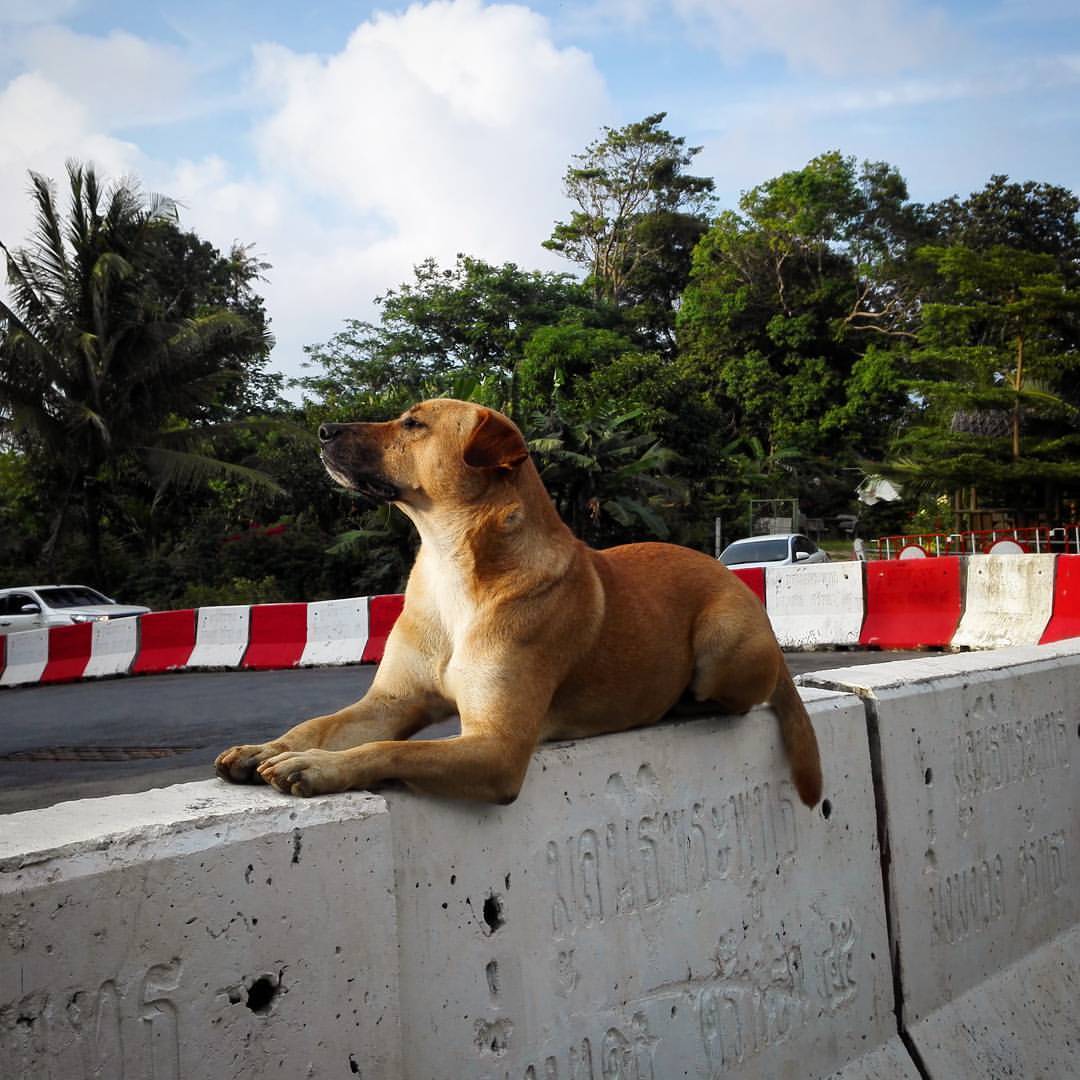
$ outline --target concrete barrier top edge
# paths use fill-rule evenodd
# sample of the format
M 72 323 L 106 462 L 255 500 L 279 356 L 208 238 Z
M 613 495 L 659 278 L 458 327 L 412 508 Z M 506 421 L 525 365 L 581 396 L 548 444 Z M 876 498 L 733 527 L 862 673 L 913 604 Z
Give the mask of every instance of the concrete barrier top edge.
M 966 653 L 942 654 L 878 664 L 806 673 L 795 679 L 802 690 L 811 687 L 842 692 L 876 692 L 1022 667 L 1080 658 L 1080 637 L 1044 645 L 1022 646 Z
M 149 848 L 168 840 L 170 850 L 192 850 L 218 842 L 215 830 L 228 829 L 230 840 L 388 813 L 387 803 L 382 796 L 362 791 L 300 799 L 282 794 L 266 787 L 234 786 L 213 778 L 140 792 L 59 803 L 50 807 L 0 816 L 0 894 L 6 877 L 17 871 L 49 867 L 66 860 L 64 873 L 72 876 L 147 858 Z M 770 709 L 762 704 L 746 717 L 711 715 L 674 718 L 652 727 L 592 738 L 643 736 L 688 724 L 740 724 L 772 719 Z M 812 715 L 816 710 L 846 704 L 852 697 L 851 693 L 801 687 L 801 694 Z M 536 750 L 536 760 L 570 751 L 581 740 L 565 740 L 544 744 Z
M 136 793 L 83 800 L 0 816 L 0 894 L 13 885 L 20 872 L 35 869 L 58 874 L 57 863 L 64 863 L 63 876 L 74 876 L 153 857 L 153 850 L 167 841 L 169 852 L 197 850 L 220 842 L 223 829 L 232 841 L 352 819 L 363 820 L 388 812 L 384 798 L 364 791 L 302 799 L 283 795 L 266 787 L 232 786 L 215 779 L 188 783 Z

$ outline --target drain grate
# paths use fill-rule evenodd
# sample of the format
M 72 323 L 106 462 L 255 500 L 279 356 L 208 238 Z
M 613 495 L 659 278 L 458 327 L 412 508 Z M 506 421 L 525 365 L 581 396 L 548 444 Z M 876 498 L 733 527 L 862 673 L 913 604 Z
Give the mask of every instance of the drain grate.
M 61 746 L 29 749 L 0 754 L 0 761 L 13 762 L 31 762 L 35 761 L 50 762 L 109 762 L 133 760 L 156 759 L 185 754 L 196 748 L 188 746 L 131 747 L 111 746 L 100 747 L 86 746 Z

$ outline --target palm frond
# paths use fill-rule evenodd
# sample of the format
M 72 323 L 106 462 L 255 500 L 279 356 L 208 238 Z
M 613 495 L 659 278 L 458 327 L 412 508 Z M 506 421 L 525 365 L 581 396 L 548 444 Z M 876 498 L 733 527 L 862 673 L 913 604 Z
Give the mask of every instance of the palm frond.
M 285 490 L 267 474 L 259 470 L 192 452 L 170 449 L 163 446 L 145 446 L 133 448 L 160 484 L 191 488 L 204 485 L 211 480 L 233 480 L 275 496 L 285 495 Z

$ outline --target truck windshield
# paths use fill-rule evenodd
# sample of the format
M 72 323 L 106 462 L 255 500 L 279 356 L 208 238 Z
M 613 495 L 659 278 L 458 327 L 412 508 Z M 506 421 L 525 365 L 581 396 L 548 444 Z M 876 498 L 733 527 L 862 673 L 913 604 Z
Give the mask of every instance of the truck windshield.
M 50 587 L 36 590 L 46 605 L 54 609 L 91 606 L 98 606 L 111 603 L 108 599 L 90 588 L 84 587 Z

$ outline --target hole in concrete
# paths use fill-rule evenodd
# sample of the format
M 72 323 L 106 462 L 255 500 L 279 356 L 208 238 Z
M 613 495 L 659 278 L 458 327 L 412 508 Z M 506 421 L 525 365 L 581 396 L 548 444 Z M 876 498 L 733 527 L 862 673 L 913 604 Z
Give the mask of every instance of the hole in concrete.
M 822 815 L 825 819 L 829 819 L 831 817 L 832 809 L 832 803 L 828 798 L 822 801 L 821 810 Z
M 349 1065 L 351 1073 L 355 1075 L 360 1075 L 360 1067 L 354 1056 L 350 1053 L 349 1060 Z
M 498 968 L 497 961 L 493 960 L 486 965 L 485 970 L 486 978 L 489 991 L 492 997 L 498 996 L 499 990 Z
M 924 783 L 928 786 L 932 785 L 933 779 L 933 769 L 928 767 L 924 773 Z
M 505 924 L 501 899 L 494 894 L 490 894 L 485 900 L 483 906 L 483 917 L 492 934 Z
M 280 984 L 275 983 L 270 976 L 261 976 L 253 982 L 248 991 L 246 1006 L 253 1012 L 262 1015 L 267 1013 L 280 988 Z

